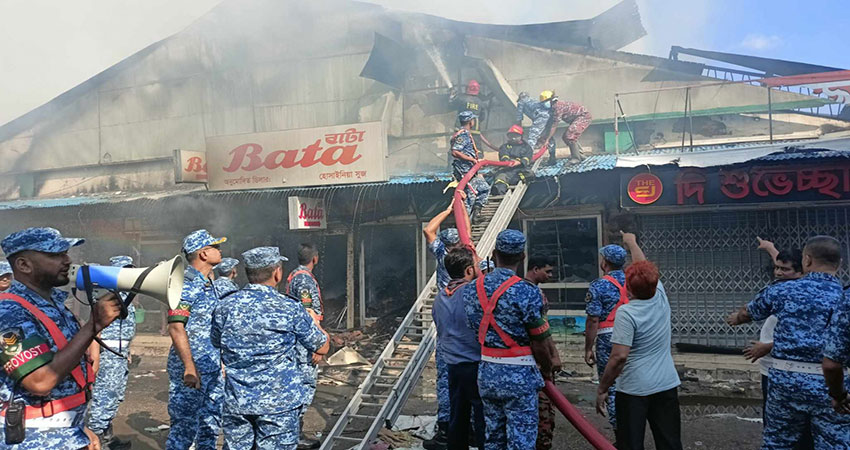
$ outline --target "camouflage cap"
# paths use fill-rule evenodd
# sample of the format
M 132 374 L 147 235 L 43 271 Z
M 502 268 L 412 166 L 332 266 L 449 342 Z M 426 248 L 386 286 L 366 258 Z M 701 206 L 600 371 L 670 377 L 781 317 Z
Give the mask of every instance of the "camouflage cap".
M 25 250 L 30 250 L 47 253 L 60 253 L 68 251 L 71 247 L 83 244 L 86 240 L 79 238 L 64 238 L 58 230 L 48 227 L 35 227 L 15 232 L 7 236 L 0 242 L 0 246 L 7 257 Z
M 495 265 L 491 259 L 484 259 L 479 262 L 479 269 L 482 271 L 491 271 L 495 269 Z
M 6 275 L 8 274 L 12 274 L 12 269 L 10 263 L 6 261 L 0 261 L 0 276 Z
M 242 255 L 246 268 L 255 269 L 270 267 L 281 262 L 289 261 L 286 257 L 281 255 L 278 247 L 258 247 L 242 253 Z
M 240 261 L 238 259 L 226 257 L 227 258 L 222 258 L 221 262 L 213 268 L 219 276 L 224 276 L 229 275 L 234 268 L 238 265 Z
M 458 115 L 458 118 L 459 122 L 464 123 L 477 118 L 479 117 L 472 111 L 468 110 L 463 110 L 465 111 L 461 111 Z
M 619 267 L 624 265 L 626 261 L 627 252 L 623 247 L 614 244 L 610 244 L 600 248 L 599 252 L 603 257 L 607 261 L 615 266 Z
M 226 242 L 227 237 L 215 238 L 205 229 L 201 229 L 193 232 L 186 236 L 183 241 L 182 249 L 184 253 L 189 254 L 208 246 L 217 245 Z
M 507 229 L 499 233 L 496 240 L 495 249 L 504 254 L 518 254 L 523 252 L 525 247 L 526 239 L 523 233 L 517 230 Z
M 455 228 L 448 228 L 442 231 L 437 235 L 442 243 L 447 246 L 455 245 L 460 242 L 458 230 Z
M 124 255 L 117 255 L 119 256 L 114 256 L 109 259 L 110 265 L 114 267 L 122 267 L 133 266 L 134 262 L 132 257 Z

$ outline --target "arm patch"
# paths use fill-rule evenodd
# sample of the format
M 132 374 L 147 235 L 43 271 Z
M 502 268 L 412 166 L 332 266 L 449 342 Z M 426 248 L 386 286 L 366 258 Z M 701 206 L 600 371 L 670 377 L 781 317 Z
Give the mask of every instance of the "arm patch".
M 30 373 L 52 361 L 54 353 L 50 351 L 50 347 L 46 340 L 37 335 L 32 335 L 28 338 L 24 338 L 22 330 L 18 328 L 12 328 L 0 332 L 0 346 L 3 350 L 0 354 L 0 360 L 7 375 L 17 382 Z
M 178 305 L 176 309 L 169 309 L 167 322 L 172 323 L 177 322 L 185 324 L 187 322 L 191 312 L 191 306 L 188 302 L 181 301 Z

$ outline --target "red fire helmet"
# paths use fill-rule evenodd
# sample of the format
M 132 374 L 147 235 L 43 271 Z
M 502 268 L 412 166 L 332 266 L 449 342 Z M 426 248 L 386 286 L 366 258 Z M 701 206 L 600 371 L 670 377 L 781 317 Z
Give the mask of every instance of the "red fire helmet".
M 515 125 L 511 126 L 507 133 L 515 133 L 521 135 L 523 135 L 523 128 L 519 125 Z
M 478 95 L 480 91 L 480 86 L 477 80 L 473 79 L 468 82 L 467 88 L 466 90 L 467 94 L 474 95 Z

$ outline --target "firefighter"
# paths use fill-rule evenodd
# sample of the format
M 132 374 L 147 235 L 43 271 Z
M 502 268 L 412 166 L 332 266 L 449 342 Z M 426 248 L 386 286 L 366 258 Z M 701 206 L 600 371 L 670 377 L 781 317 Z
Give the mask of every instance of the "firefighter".
M 591 123 L 592 117 L 587 108 L 578 103 L 559 100 L 557 96 L 552 96 L 551 101 L 551 116 L 545 141 L 549 142 L 549 156 L 548 165 L 554 165 L 556 160 L 556 149 L 554 137 L 557 131 L 558 124 L 562 121 L 569 125 L 562 135 L 562 139 L 569 148 L 571 154 L 570 163 L 579 163 L 583 158 L 580 151 L 580 147 L 577 141 L 585 130 Z
M 507 141 L 501 146 L 497 148 L 490 143 L 482 136 L 483 142 L 490 148 L 499 152 L 499 161 L 515 161 L 517 165 L 510 167 L 502 167 L 496 173 L 491 190 L 491 195 L 504 195 L 512 184 L 513 186 L 520 181 L 525 182 L 531 175 L 530 171 L 533 154 L 532 147 L 522 140 L 523 132 L 523 128 L 518 125 L 514 125 L 507 131 Z
M 466 110 L 471 111 L 479 117 L 479 121 L 474 124 L 474 127 L 470 130 L 472 135 L 476 137 L 480 135 L 480 128 L 481 122 L 486 120 L 486 108 L 490 101 L 490 97 L 485 97 L 481 95 L 481 86 L 477 80 L 471 79 L 467 84 L 465 93 L 458 93 L 457 88 L 453 87 L 449 93 L 449 106 L 459 113 Z
M 534 101 L 527 92 L 520 92 L 517 104 L 517 111 L 515 124 L 521 125 L 524 116 L 528 116 L 533 121 L 526 137 L 526 141 L 533 150 L 537 150 L 540 146 L 540 140 L 545 136 L 543 135 L 550 122 L 551 114 L 551 100 L 554 95 L 553 91 L 547 90 L 542 92 L 539 97 L 539 101 Z M 554 142 L 550 141 L 548 144 L 550 147 L 550 153 Z
M 471 111 L 466 110 L 457 115 L 462 128 L 451 137 L 451 153 L 454 158 L 452 163 L 455 180 L 460 181 L 473 167 L 479 160 L 479 152 L 470 132 L 477 121 L 477 115 Z M 487 201 L 489 196 L 490 186 L 479 172 L 471 178 L 465 188 L 466 196 L 467 210 L 470 214 L 472 223 L 476 224 L 480 222 L 480 213 Z

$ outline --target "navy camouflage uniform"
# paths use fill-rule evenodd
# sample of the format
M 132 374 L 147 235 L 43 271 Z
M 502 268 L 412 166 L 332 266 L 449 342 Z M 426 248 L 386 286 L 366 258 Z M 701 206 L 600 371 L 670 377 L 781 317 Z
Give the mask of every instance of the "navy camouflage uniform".
M 124 401 L 129 371 L 130 344 L 135 335 L 136 326 L 135 319 L 135 308 L 132 304 L 127 306 L 128 314 L 126 319 L 117 319 L 101 331 L 100 338 L 115 351 L 119 351 L 124 357 L 120 357 L 106 350 L 100 351 L 100 363 L 92 393 L 91 403 L 87 425 L 89 429 L 98 434 L 102 434 L 109 429 L 121 403 Z M 110 264 L 115 267 L 126 267 L 134 265 L 130 256 L 117 256 L 110 259 Z M 121 301 L 125 301 L 129 295 L 124 292 L 120 292 Z
M 0 404 L 5 405 L 12 397 L 28 406 L 40 405 L 45 398 L 31 394 L 17 384 L 22 378 L 50 362 L 58 348 L 45 327 L 31 314 L 20 305 L 12 300 L 2 300 L 0 304 L 0 348 L 0 361 L 3 365 L 0 387 Z M 90 442 L 84 431 L 86 403 L 63 413 L 53 415 L 54 419 L 71 417 L 69 422 L 53 428 L 36 428 L 45 418 L 27 419 L 25 440 L 18 445 L 5 446 L 5 428 L 0 425 L 0 447 L 12 450 L 75 449 L 86 447 Z M 18 295 L 39 309 L 54 322 L 69 342 L 79 331 L 80 327 L 75 317 L 64 305 L 68 293 L 53 288 L 49 299 L 44 299 L 37 293 L 18 281 L 14 281 L 7 293 Z M 0 243 L 5 254 L 9 256 L 24 250 L 33 250 L 49 253 L 59 253 L 67 251 L 70 247 L 82 244 L 85 240 L 62 238 L 57 230 L 50 228 L 30 228 L 10 235 Z M 49 398 L 60 399 L 80 393 L 80 388 L 72 376 L 67 376 L 51 390 Z M 86 360 L 84 355 L 80 361 L 84 376 L 88 379 Z M 13 369 L 12 360 L 19 363 Z
M 213 312 L 220 300 L 211 280 L 189 265 L 184 271 L 184 287 L 177 310 L 169 310 L 168 322 L 184 322 L 192 355 L 201 384 L 201 389 L 193 389 L 182 384 L 185 367 L 172 346 L 168 356 L 167 367 L 169 378 L 169 398 L 168 411 L 171 418 L 171 426 L 166 446 L 167 450 L 187 450 L 194 441 L 196 450 L 215 449 L 216 440 L 221 427 L 221 414 L 223 386 L 219 351 L 212 344 L 210 337 Z M 184 239 L 183 252 L 189 254 L 208 246 L 225 242 L 226 238 L 215 239 L 205 230 L 197 230 Z
M 485 450 L 524 449 L 534 448 L 537 436 L 538 416 L 538 391 L 544 387 L 543 379 L 532 357 L 529 365 L 497 363 L 482 355 L 478 376 L 478 385 L 484 408 L 486 427 Z M 520 346 L 529 346 L 532 339 L 546 339 L 550 334 L 548 324 L 542 314 L 543 302 L 541 290 L 525 280 L 512 285 L 501 297 L 493 313 L 494 321 Z M 483 311 L 477 293 L 476 283 L 470 283 L 463 288 L 464 307 L 470 328 L 478 330 L 483 318 Z M 507 254 L 515 254 L 524 251 L 525 237 L 517 230 L 504 230 L 497 236 L 496 249 Z M 484 288 L 489 299 L 500 285 L 517 274 L 508 269 L 499 267 L 484 277 Z M 488 327 L 483 346 L 491 348 L 507 348 L 493 327 Z
M 551 116 L 551 109 L 548 102 L 540 102 L 533 99 L 525 92 L 522 92 L 517 102 L 516 123 L 521 124 L 524 116 L 528 116 L 532 121 L 526 140 L 528 144 L 533 150 L 537 150 L 540 138 L 548 127 Z M 550 141 L 549 145 L 554 147 L 554 141 Z
M 239 259 L 229 258 L 222 258 L 221 262 L 213 268 L 217 276 L 213 283 L 216 290 L 220 297 L 223 298 L 239 290 L 239 287 L 229 276 L 232 271 L 239 263 Z
M 482 175 L 478 173 L 470 179 L 465 189 L 466 195 L 467 210 L 472 211 L 473 206 L 482 207 L 486 204 L 489 197 L 490 187 Z M 478 159 L 478 151 L 469 131 L 465 129 L 460 129 L 453 137 L 451 143 L 451 150 L 456 151 L 471 157 Z M 453 175 L 458 182 L 473 168 L 475 163 L 455 157 L 452 162 L 453 171 Z
M 450 228 L 440 231 L 438 238 L 429 244 L 428 248 L 434 256 L 436 260 L 436 268 L 437 286 L 438 292 L 444 290 L 450 281 L 450 277 L 445 267 L 444 260 L 448 250 L 447 249 L 456 245 L 460 242 L 458 232 L 456 228 Z M 437 376 L 436 389 L 437 393 L 438 405 L 437 421 L 442 422 L 447 424 L 450 420 L 450 404 L 448 378 L 448 367 L 443 358 L 440 350 L 438 346 L 435 353 Z
M 321 318 L 323 314 L 323 309 L 320 289 L 311 272 L 306 266 L 300 265 L 287 276 L 289 281 L 286 288 L 286 292 L 290 297 L 300 300 L 300 304 L 306 309 L 311 309 Z M 318 373 L 318 367 L 312 361 L 313 352 L 304 346 L 296 343 L 297 359 L 302 375 L 302 379 L 305 389 L 304 403 L 302 413 L 311 405 L 316 392 Z
M 586 315 L 599 317 L 600 323 L 605 320 L 620 300 L 620 291 L 614 284 L 603 278 L 599 278 L 591 282 L 586 298 Z M 612 334 L 610 329 L 603 333 L 597 332 L 596 345 L 596 366 L 598 375 L 601 379 L 611 354 L 612 348 L 611 338 Z M 600 249 L 600 253 L 604 259 L 618 266 L 625 264 L 627 251 L 618 245 L 608 245 Z M 614 385 L 609 390 L 607 409 L 609 423 L 616 430 L 617 426 L 615 402 L 616 396 L 616 389 Z M 613 277 L 623 286 L 625 285 L 625 275 L 623 270 L 615 270 L 607 273 L 607 275 Z
M 764 433 L 762 450 L 791 449 L 800 439 L 806 424 L 810 423 L 816 449 L 848 448 L 850 440 L 850 416 L 842 415 L 833 410 L 823 374 L 818 370 L 825 350 L 832 353 L 833 346 L 825 347 L 825 331 L 830 325 L 830 318 L 843 299 L 842 285 L 835 276 L 824 273 L 813 272 L 799 279 L 770 284 L 756 295 L 746 308 L 748 315 L 754 320 L 763 320 L 774 314 L 778 320 L 774 334 L 774 345 L 771 355 L 775 361 L 769 372 L 769 389 L 766 412 L 767 424 Z M 777 368 L 777 363 L 788 361 L 810 364 L 815 373 L 793 372 Z
M 279 293 L 274 287 L 257 284 L 249 284 L 217 307 L 213 317 L 211 338 L 214 345 L 221 350 L 221 357 L 227 375 L 225 381 L 225 402 L 223 424 L 226 448 L 230 450 L 248 450 L 295 449 L 299 439 L 299 416 L 304 403 L 305 390 L 301 381 L 302 371 L 296 362 L 297 347 L 302 346 L 312 354 L 326 343 L 327 337 L 297 300 Z M 277 247 L 259 247 L 243 253 L 244 262 L 248 268 L 263 268 L 279 264 L 282 258 Z

